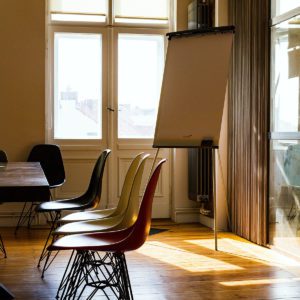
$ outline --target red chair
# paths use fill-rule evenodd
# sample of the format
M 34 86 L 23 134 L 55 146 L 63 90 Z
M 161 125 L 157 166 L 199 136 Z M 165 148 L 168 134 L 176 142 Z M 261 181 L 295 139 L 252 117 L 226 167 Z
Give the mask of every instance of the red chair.
M 75 250 L 76 254 L 68 275 L 63 277 L 57 296 L 57 298 L 66 299 L 75 299 L 77 293 L 79 293 L 78 300 L 89 286 L 92 290 L 86 299 L 92 299 L 100 288 L 108 299 L 133 299 L 132 291 L 124 252 L 136 250 L 143 245 L 150 231 L 152 206 L 153 199 L 162 165 L 166 160 L 164 159 L 159 162 L 152 175 L 147 185 L 140 207 L 139 213 L 136 222 L 129 228 L 117 231 L 85 234 L 78 234 L 62 237 L 48 247 L 48 251 Z M 107 252 L 103 257 L 97 252 Z M 106 290 L 109 289 L 110 293 Z

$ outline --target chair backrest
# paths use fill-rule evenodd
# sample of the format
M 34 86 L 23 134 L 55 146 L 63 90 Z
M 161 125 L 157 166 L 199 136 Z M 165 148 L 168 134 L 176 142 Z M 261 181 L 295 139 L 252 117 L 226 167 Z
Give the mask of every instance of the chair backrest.
M 4 150 L 0 150 L 0 162 L 4 162 L 2 163 L 8 162 L 8 159 L 5 151 Z
M 132 226 L 135 222 L 137 218 L 139 210 L 139 194 L 145 165 L 147 158 L 151 155 L 147 154 L 144 156 L 136 173 L 130 193 L 128 204 L 124 215 L 120 223 L 117 228 L 119 229 L 128 228 Z
M 65 181 L 65 173 L 63 161 L 60 149 L 58 145 L 50 144 L 38 144 L 33 147 L 28 157 L 27 162 L 40 162 L 42 168 L 48 181 L 50 188 L 54 188 L 62 185 Z
M 144 193 L 139 210 L 137 218 L 128 237 L 123 240 L 117 247 L 120 252 L 130 251 L 135 250 L 142 246 L 146 240 L 149 234 L 151 224 L 152 206 L 154 195 L 156 188 L 161 169 L 162 164 L 166 162 L 166 159 L 162 159 L 157 165 L 152 174 L 149 180 Z
M 104 170 L 108 155 L 109 155 L 111 151 L 110 149 L 105 149 L 101 154 L 97 160 L 94 167 L 91 177 L 89 185 L 87 190 L 82 196 L 78 198 L 77 202 L 81 204 L 82 204 L 81 209 L 85 210 L 90 208 L 92 209 L 97 207 L 100 201 L 102 190 L 102 185 Z
M 121 193 L 119 201 L 117 206 L 116 209 L 112 215 L 112 216 L 119 215 L 123 215 L 126 210 L 128 206 L 128 202 L 130 197 L 131 189 L 132 189 L 135 177 L 141 162 L 145 156 L 145 154 L 144 153 L 140 153 L 132 161 L 126 174 Z

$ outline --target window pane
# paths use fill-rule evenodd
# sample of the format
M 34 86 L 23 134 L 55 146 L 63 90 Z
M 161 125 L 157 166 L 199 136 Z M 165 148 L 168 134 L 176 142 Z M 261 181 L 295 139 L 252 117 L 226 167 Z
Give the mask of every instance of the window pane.
M 272 0 L 272 16 L 274 17 L 280 15 L 298 7 L 300 7 L 300 3 L 299 0 Z
M 56 13 L 52 13 L 51 16 L 51 21 L 64 21 L 83 22 L 91 22 L 104 23 L 106 20 L 106 16 L 98 15 L 90 15 L 72 14 L 66 14 Z
M 101 56 L 102 50 L 102 38 L 100 34 L 91 34 L 55 33 L 54 58 L 55 62 L 54 71 L 54 138 L 61 139 L 94 139 L 102 137 L 102 131 L 101 127 L 102 121 L 102 114 L 101 110 L 102 104 L 102 89 L 101 85 L 102 75 L 102 60 Z
M 118 138 L 153 138 L 155 126 L 162 79 L 164 60 L 164 36 L 158 35 L 119 34 L 118 43 L 118 106 Z
M 129 17 L 148 18 L 152 18 L 154 19 L 159 18 L 168 19 L 169 13 L 169 0 L 115 0 L 115 16 L 122 17 Z
M 295 251 L 295 249 L 299 249 L 299 229 L 300 223 L 299 214 L 300 204 L 299 200 L 300 194 L 300 146 L 299 141 L 291 140 L 273 140 L 270 144 L 270 175 L 269 198 L 269 222 L 270 242 L 278 248 L 285 252 L 295 256 L 299 251 Z
M 294 21 L 296 18 L 281 24 L 272 29 L 272 75 L 271 86 L 272 108 L 272 117 L 271 130 L 279 132 L 295 132 L 300 131 L 300 108 L 299 104 L 300 100 L 300 83 L 299 79 L 300 73 L 300 25 L 296 25 Z
M 49 3 L 50 8 L 50 12 L 54 12 L 75 13 L 81 13 L 102 14 L 106 14 L 107 12 L 107 0 L 50 0 Z

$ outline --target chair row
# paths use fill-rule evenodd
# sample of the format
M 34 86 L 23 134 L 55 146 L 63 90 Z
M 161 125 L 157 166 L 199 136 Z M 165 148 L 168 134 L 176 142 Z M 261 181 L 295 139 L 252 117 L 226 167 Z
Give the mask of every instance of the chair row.
M 141 205 L 139 205 L 139 193 L 146 160 L 150 156 L 141 152 L 133 160 L 126 175 L 119 202 L 116 208 L 101 210 L 95 210 L 101 200 L 102 181 L 105 165 L 111 150 L 106 149 L 102 152 L 95 164 L 87 191 L 79 197 L 52 201 L 39 204 L 32 203 L 30 209 L 25 213 L 25 205 L 22 211 L 23 217 L 19 221 L 16 230 L 25 218 L 29 218 L 28 227 L 31 222 L 32 209 L 36 205 L 36 211 L 49 214 L 51 221 L 51 227 L 38 263 L 39 267 L 42 260 L 46 257 L 42 273 L 42 277 L 57 254 L 57 250 L 74 249 L 73 254 L 70 259 L 57 293 L 57 298 L 67 299 L 81 296 L 88 286 L 92 290 L 89 300 L 93 297 L 100 288 L 109 299 L 112 297 L 106 293 L 108 287 L 117 299 L 132 299 L 133 297 L 124 253 L 137 248 L 141 246 L 147 237 L 150 227 L 152 201 L 162 163 L 166 160 L 161 161 L 153 173 L 147 185 Z M 33 147 L 27 161 L 39 161 L 45 173 L 51 189 L 61 185 L 65 182 L 65 174 L 61 154 L 58 146 L 41 144 Z M 61 218 L 61 211 L 79 211 Z M 0 249 L 6 254 L 3 242 L 0 236 Z M 3 151 L 3 161 L 7 161 L 7 157 Z M 63 235 L 72 235 L 67 237 L 57 238 Z M 55 250 L 56 254 L 50 259 L 51 255 Z M 101 254 L 97 251 L 105 251 Z M 75 283 L 73 278 L 77 278 Z
M 117 299 L 132 299 L 133 297 L 124 253 L 137 248 L 141 246 L 147 237 L 150 227 L 152 201 L 162 163 L 166 160 L 161 161 L 153 173 L 147 185 L 141 205 L 139 203 L 139 193 L 146 160 L 150 155 L 142 153 L 136 156 L 132 162 L 126 175 L 118 204 L 116 208 L 101 210 L 95 210 L 99 203 L 101 198 L 102 181 L 105 164 L 111 150 L 104 150 L 96 162 L 88 189 L 82 196 L 70 199 L 64 199 L 41 203 L 36 209 L 37 212 L 49 213 L 52 217 L 52 225 L 39 260 L 38 267 L 43 259 L 45 259 L 42 273 L 42 277 L 57 254 L 57 250 L 72 249 L 77 252 L 70 259 L 57 294 L 57 298 L 68 299 L 75 299 L 76 293 L 79 298 L 88 287 L 92 290 L 89 300 L 93 297 L 100 288 L 110 300 L 112 298 L 106 294 L 107 287 Z M 62 211 L 72 211 L 79 210 L 81 211 L 61 217 Z M 104 251 L 104 254 L 99 254 L 98 251 Z M 65 237 L 58 238 L 63 235 L 71 235 Z

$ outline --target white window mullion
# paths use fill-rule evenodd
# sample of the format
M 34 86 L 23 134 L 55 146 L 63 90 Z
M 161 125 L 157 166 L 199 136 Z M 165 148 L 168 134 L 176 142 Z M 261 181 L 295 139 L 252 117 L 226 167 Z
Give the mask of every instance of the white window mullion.
M 131 80 L 130 88 L 133 94 L 140 93 L 133 101 L 140 104 L 145 108 L 137 107 L 136 111 L 144 112 L 152 105 L 151 112 L 154 116 L 158 100 L 165 53 L 165 35 L 170 25 L 170 11 L 175 0 L 126 0 L 127 5 L 121 0 L 48 0 L 48 17 L 55 14 L 61 14 L 66 17 L 66 21 L 58 22 L 48 19 L 49 36 L 52 34 L 48 73 L 49 82 L 48 87 L 46 112 L 47 116 L 48 141 L 68 145 L 83 144 L 96 145 L 97 141 L 102 144 L 106 138 L 111 140 L 118 136 L 118 115 L 125 119 L 129 117 L 118 113 L 118 100 L 126 103 L 124 89 L 118 90 L 118 79 L 124 88 L 124 80 Z M 135 43 L 130 52 L 127 48 L 127 54 L 122 56 L 124 61 L 131 60 L 132 67 L 128 69 L 127 76 L 119 77 L 117 40 L 114 36 L 114 32 L 119 32 L 127 36 L 127 45 Z M 105 16 L 106 22 L 98 25 L 88 20 L 88 22 L 72 19 L 74 15 L 81 17 L 93 17 L 101 15 Z M 124 20 L 126 16 L 132 20 L 138 20 L 138 24 L 116 24 L 114 19 L 117 14 Z M 136 116 L 134 123 L 141 129 L 147 123 L 148 115 L 144 118 Z M 138 133 L 134 138 L 152 139 L 151 128 L 147 134 Z M 137 27 L 143 17 L 148 23 L 139 28 Z M 107 107 L 115 109 L 110 118 L 107 114 Z M 155 22 L 159 22 L 165 19 L 167 23 L 159 28 Z M 120 138 L 132 138 L 132 135 L 119 133 Z M 106 36 L 105 46 L 101 44 L 104 31 Z M 140 67 L 140 74 L 129 71 Z M 138 124 L 137 119 L 143 120 L 144 125 Z M 134 87 L 138 80 L 141 84 Z M 153 68 L 159 70 L 154 73 Z M 83 90 L 87 91 L 84 97 Z M 150 72 L 144 72 L 148 68 Z M 149 96 L 154 92 L 155 96 Z M 95 68 L 99 69 L 97 74 Z M 156 121 L 152 118 L 152 123 Z M 93 126 L 92 122 L 96 122 Z

